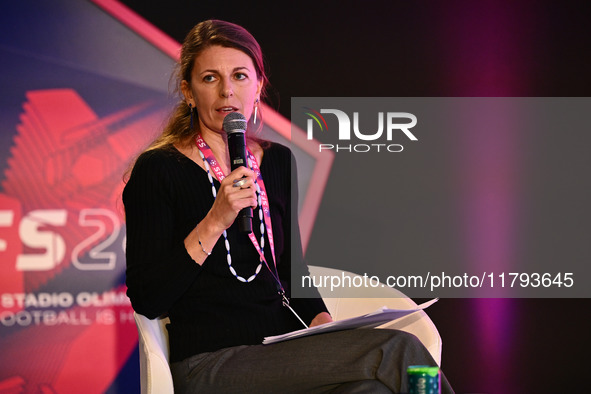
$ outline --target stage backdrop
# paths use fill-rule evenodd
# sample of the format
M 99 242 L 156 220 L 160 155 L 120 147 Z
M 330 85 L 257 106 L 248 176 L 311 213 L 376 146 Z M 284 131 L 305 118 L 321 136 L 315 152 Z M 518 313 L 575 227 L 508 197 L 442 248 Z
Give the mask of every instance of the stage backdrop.
M 178 98 L 169 91 L 169 81 L 180 46 L 115 1 L 89 1 L 67 0 L 41 2 L 31 1 L 5 2 L 0 7 L 0 79 L 3 90 L 0 101 L 0 391 L 59 393 L 137 392 L 139 388 L 137 334 L 130 304 L 125 292 L 125 228 L 121 194 L 124 174 L 137 154 L 159 131 L 166 116 Z M 333 156 L 317 156 L 308 141 L 294 147 L 300 169 L 301 209 L 303 238 L 307 242 Z M 284 142 L 290 138 L 290 123 L 268 107 L 263 107 L 265 126 L 262 137 Z

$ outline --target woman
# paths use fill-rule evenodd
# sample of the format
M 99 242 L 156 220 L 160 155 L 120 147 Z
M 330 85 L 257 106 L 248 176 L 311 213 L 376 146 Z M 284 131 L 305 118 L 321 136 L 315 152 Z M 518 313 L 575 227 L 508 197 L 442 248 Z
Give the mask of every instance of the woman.
M 183 43 L 177 78 L 182 99 L 160 137 L 137 159 L 123 194 L 127 223 L 127 279 L 128 293 L 134 309 L 150 318 L 168 313 L 171 368 L 176 392 L 320 392 L 334 390 L 400 391 L 406 389 L 404 372 L 407 364 L 434 364 L 429 354 L 413 336 L 395 331 L 356 330 L 317 336 L 270 345 L 260 345 L 264 337 L 329 322 L 331 318 L 321 299 L 289 299 L 289 278 L 292 266 L 303 267 L 300 242 L 292 242 L 291 228 L 298 228 L 291 210 L 291 151 L 280 145 L 247 137 L 251 168 L 241 167 L 231 172 L 226 136 L 222 127 L 225 115 L 240 111 L 249 121 L 249 130 L 260 123 L 259 104 L 267 83 L 260 46 L 244 28 L 226 22 L 213 20 L 200 23 L 192 29 Z M 253 208 L 253 232 L 250 236 L 239 232 L 234 222 L 239 211 L 248 207 Z M 382 352 L 398 354 L 380 362 Z M 329 345 L 329 351 L 321 350 L 322 345 Z

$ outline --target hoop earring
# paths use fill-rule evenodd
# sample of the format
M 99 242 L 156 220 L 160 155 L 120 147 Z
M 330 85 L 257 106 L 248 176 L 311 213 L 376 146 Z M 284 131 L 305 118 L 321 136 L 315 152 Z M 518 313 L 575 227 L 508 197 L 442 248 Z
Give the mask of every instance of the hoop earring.
M 188 106 L 189 106 L 190 114 L 190 127 L 192 131 L 194 128 L 193 110 L 191 103 L 189 103 Z
M 254 114 L 253 123 L 255 126 L 257 122 L 257 117 L 258 107 L 259 99 L 257 98 L 255 102 Z

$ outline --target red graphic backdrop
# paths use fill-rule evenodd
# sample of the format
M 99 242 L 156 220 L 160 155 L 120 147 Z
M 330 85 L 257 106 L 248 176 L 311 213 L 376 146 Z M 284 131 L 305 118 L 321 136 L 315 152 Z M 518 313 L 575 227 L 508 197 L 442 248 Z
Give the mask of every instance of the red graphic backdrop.
M 3 329 L 13 329 L 11 335 L 3 335 L 1 339 L 3 373 L 13 370 L 14 376 L 3 382 L 4 386 L 34 385 L 58 392 L 84 387 L 86 392 L 104 392 L 115 378 L 136 346 L 137 335 L 130 305 L 123 286 L 119 285 L 102 293 L 90 291 L 68 291 L 69 284 L 63 282 L 60 290 L 42 291 L 47 288 L 55 289 L 55 282 L 64 271 L 78 270 L 82 272 L 115 271 L 116 260 L 123 258 L 122 227 L 123 220 L 120 199 L 123 184 L 122 176 L 141 143 L 146 143 L 145 129 L 162 118 L 157 112 L 129 121 L 140 111 L 148 107 L 149 103 L 136 106 L 100 119 L 76 92 L 71 89 L 28 91 L 5 175 L 1 197 L 3 212 L 13 212 L 2 228 L 2 238 L 6 246 L 1 267 L 2 315 Z M 30 371 L 31 375 L 23 377 L 19 371 Z

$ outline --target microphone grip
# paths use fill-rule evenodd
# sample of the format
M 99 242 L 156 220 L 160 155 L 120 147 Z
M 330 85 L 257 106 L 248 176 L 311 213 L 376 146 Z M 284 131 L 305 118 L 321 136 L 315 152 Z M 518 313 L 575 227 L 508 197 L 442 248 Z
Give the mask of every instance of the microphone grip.
M 247 207 L 242 209 L 239 213 L 237 218 L 239 230 L 242 233 L 248 234 L 252 233 L 252 221 L 253 213 L 251 207 Z
M 247 167 L 246 144 L 244 133 L 228 133 L 228 145 L 231 163 L 231 169 L 232 171 L 241 166 Z M 252 220 L 253 214 L 252 207 L 242 208 L 237 217 L 239 231 L 242 233 L 248 234 L 252 233 Z

